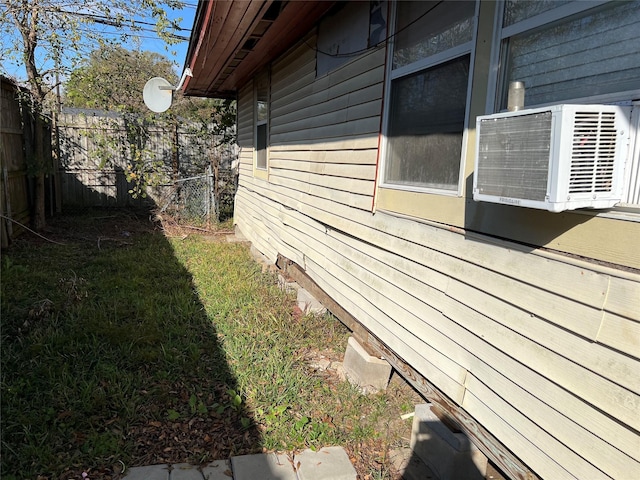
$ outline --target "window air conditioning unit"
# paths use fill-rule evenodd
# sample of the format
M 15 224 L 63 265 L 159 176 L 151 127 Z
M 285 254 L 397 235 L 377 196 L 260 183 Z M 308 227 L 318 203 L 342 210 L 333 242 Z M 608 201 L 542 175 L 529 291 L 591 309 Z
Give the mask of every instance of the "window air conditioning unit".
M 555 105 L 546 107 L 482 116 L 477 118 L 476 158 L 473 185 L 473 200 L 529 207 L 557 212 L 579 208 L 610 208 L 622 200 L 624 171 L 629 142 L 631 107 L 608 105 Z

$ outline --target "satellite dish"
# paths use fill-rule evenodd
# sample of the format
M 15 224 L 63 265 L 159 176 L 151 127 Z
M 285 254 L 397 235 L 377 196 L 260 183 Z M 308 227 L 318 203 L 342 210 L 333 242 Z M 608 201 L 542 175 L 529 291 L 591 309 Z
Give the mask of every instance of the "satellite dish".
M 152 111 L 157 113 L 161 113 L 167 110 L 171 106 L 172 100 L 172 93 L 174 88 L 169 81 L 161 77 L 155 77 L 147 81 L 143 90 L 143 97 L 145 105 Z

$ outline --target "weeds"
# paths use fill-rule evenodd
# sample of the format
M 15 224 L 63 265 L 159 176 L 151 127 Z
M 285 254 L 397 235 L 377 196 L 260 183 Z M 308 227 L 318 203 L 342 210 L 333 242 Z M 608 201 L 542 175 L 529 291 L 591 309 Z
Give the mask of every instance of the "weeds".
M 86 216 L 60 218 L 57 234 L 64 237 L 65 246 L 22 239 L 2 254 L 1 315 L 2 458 L 0 474 L 1 478 L 79 478 L 83 472 L 93 479 L 115 477 L 121 464 L 134 465 L 170 462 L 205 462 L 234 455 L 270 450 L 292 450 L 333 444 L 351 446 L 352 450 L 398 441 L 399 435 L 386 427 L 411 405 L 406 396 L 386 395 L 363 396 L 337 377 L 310 370 L 307 358 L 320 352 L 338 361 L 345 349 L 348 332 L 331 316 L 293 316 L 293 298 L 278 289 L 276 279 L 254 262 L 245 246 L 190 237 L 168 238 L 127 214 L 115 214 L 107 222 Z M 127 244 L 98 242 L 101 237 L 115 238 L 126 227 Z

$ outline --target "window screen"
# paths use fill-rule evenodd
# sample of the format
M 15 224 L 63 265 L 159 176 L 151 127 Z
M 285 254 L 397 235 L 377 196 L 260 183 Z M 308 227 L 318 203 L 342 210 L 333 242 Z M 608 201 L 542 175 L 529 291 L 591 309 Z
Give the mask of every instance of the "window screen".
M 428 189 L 453 192 L 459 189 L 463 138 L 470 74 L 471 49 L 475 26 L 475 2 L 446 2 L 424 1 L 420 2 L 398 2 L 396 9 L 394 42 L 392 52 L 390 82 L 388 86 L 388 103 L 386 113 L 386 143 L 384 171 L 384 186 L 397 186 L 410 189 Z
M 386 180 L 391 183 L 453 190 L 457 190 L 465 115 L 468 79 L 469 75 L 469 54 L 458 59 L 393 81 L 391 87 L 391 101 L 388 136 L 388 160 L 386 166 Z

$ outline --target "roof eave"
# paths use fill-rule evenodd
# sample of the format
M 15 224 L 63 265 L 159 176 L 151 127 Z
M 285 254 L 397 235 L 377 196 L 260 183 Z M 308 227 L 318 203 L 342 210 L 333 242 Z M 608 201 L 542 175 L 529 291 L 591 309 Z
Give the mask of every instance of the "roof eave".
M 199 2 L 187 56 L 187 65 L 194 75 L 183 85 L 183 90 L 186 95 L 222 98 L 234 98 L 239 90 L 253 75 L 296 43 L 317 24 L 319 20 L 337 2 L 329 1 L 316 1 L 294 2 L 266 0 L 248 2 L 247 1 L 223 1 Z

